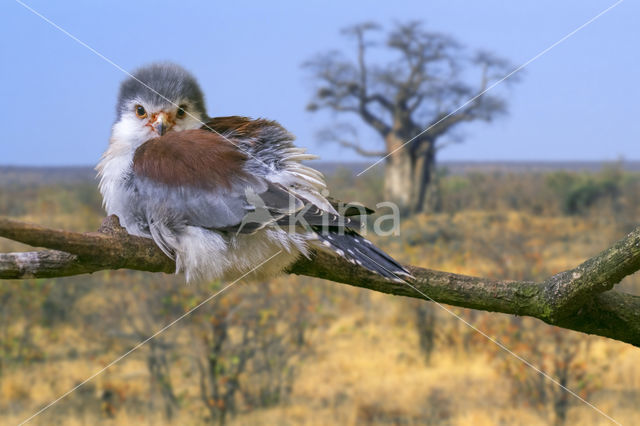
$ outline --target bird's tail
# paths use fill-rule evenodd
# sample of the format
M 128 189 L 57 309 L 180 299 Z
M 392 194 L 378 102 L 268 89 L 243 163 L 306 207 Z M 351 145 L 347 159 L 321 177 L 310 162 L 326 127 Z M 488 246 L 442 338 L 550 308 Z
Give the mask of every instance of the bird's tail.
M 416 279 L 403 266 L 372 243 L 354 231 L 349 230 L 345 230 L 341 233 L 335 232 L 318 232 L 318 243 L 323 249 L 327 249 L 351 262 L 394 282 L 402 282 Z

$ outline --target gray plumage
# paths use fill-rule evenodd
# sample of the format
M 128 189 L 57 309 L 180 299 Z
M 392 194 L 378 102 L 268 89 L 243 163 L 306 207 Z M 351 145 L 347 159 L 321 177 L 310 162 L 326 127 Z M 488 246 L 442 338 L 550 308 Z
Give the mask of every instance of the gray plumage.
M 198 188 L 168 186 L 131 173 L 124 188 L 130 207 L 127 211 L 127 215 L 121 219 L 123 223 L 134 225 L 148 236 L 152 236 L 153 227 L 162 224 L 177 232 L 186 226 L 196 226 L 211 230 L 233 233 L 252 233 L 265 226 L 274 223 L 303 208 L 302 201 L 290 195 L 284 188 L 257 177 L 246 179 L 236 178 L 231 188 L 220 188 L 209 190 Z
M 194 76 L 179 65 L 167 62 L 160 62 L 141 67 L 132 73 L 133 77 L 126 80 L 121 84 L 118 96 L 116 110 L 116 122 L 120 119 L 128 101 L 135 99 L 159 107 L 167 107 L 188 99 L 199 116 L 198 118 L 203 121 L 207 119 L 204 96 Z

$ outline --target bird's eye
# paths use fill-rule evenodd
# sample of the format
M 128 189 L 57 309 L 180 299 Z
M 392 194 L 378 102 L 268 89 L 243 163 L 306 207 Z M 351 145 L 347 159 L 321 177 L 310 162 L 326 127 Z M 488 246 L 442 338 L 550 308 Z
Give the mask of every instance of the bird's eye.
M 147 113 L 144 107 L 140 105 L 136 105 L 135 108 L 136 116 L 141 119 L 145 118 L 147 117 Z
M 180 105 L 176 113 L 176 116 L 179 118 L 183 118 L 186 114 L 186 106 L 184 105 Z

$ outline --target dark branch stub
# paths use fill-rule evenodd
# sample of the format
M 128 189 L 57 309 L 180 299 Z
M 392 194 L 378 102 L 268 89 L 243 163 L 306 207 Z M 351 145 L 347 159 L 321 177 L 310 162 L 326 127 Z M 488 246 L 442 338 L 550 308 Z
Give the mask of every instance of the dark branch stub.
M 312 260 L 302 258 L 289 269 L 288 273 L 320 278 L 389 294 L 424 299 L 423 292 L 431 301 L 480 310 L 535 317 L 555 326 L 616 339 L 640 347 L 640 296 L 609 290 L 621 280 L 640 269 L 640 226 L 617 243 L 573 269 L 555 275 L 542 283 L 523 281 L 499 281 L 438 271 L 412 266 L 406 266 L 417 279 L 412 284 L 419 292 L 406 284 L 389 282 L 340 258 L 321 252 L 315 253 Z M 119 224 L 117 217 L 109 216 L 96 233 L 80 233 L 52 229 L 0 217 L 0 236 L 37 247 L 53 249 L 32 252 L 0 254 L 0 279 L 20 279 L 60 277 L 123 268 L 143 271 L 171 273 L 176 270 L 174 262 L 163 254 L 152 240 L 129 235 Z

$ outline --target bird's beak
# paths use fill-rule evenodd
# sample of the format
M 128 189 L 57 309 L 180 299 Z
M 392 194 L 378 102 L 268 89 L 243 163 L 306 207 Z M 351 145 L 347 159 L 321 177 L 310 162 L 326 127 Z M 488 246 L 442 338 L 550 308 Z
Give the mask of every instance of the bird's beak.
M 169 129 L 169 125 L 166 114 L 161 112 L 157 116 L 155 121 L 152 125 L 156 133 L 160 136 L 164 135 Z

